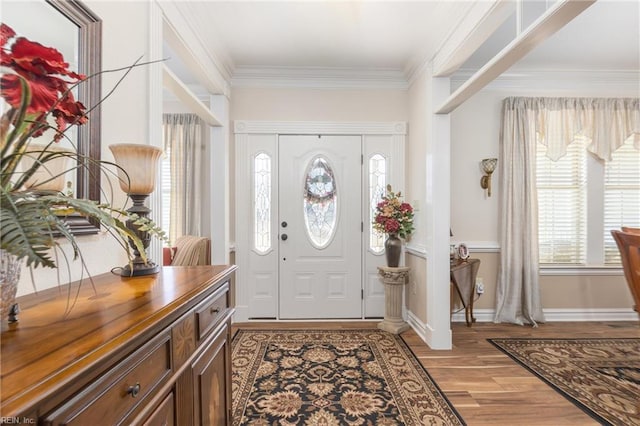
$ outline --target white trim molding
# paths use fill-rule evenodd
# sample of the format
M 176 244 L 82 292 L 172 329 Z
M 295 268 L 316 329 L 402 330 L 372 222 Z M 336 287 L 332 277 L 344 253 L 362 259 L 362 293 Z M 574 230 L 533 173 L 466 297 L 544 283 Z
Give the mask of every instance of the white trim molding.
M 305 67 L 265 67 L 239 67 L 234 70 L 231 82 L 232 87 L 288 88 L 350 89 L 384 89 L 407 90 L 409 85 L 403 71 L 398 69 L 376 69 Z
M 545 322 L 568 322 L 572 321 L 579 322 L 602 321 L 638 321 L 638 314 L 631 308 L 547 308 L 543 310 L 545 318 Z M 474 309 L 474 316 L 478 322 L 493 322 L 495 315 L 495 309 Z M 452 315 L 452 322 L 465 322 L 465 315 L 463 310 Z
M 456 245 L 463 243 L 466 245 L 470 252 L 475 253 L 500 253 L 500 244 L 496 241 L 460 241 L 452 240 L 451 243 Z
M 326 135 L 343 134 L 391 135 L 406 135 L 407 131 L 407 122 L 328 122 L 316 121 L 310 122 L 302 121 L 298 122 L 294 121 L 252 121 L 236 120 L 234 123 L 234 134 L 322 134 Z
M 560 266 L 556 265 L 550 266 L 545 266 L 541 265 L 539 269 L 539 275 L 542 276 L 623 276 L 623 269 L 619 266 Z
M 547 322 L 578 321 L 638 321 L 638 314 L 631 308 L 605 308 L 583 309 L 570 309 L 572 308 L 556 309 L 548 308 L 543 310 Z
M 427 255 L 428 255 L 427 251 L 426 246 L 425 246 L 421 244 L 409 244 L 405 246 L 406 253 L 425 259 L 427 259 Z
M 428 330 L 426 324 L 419 319 L 411 310 L 407 310 L 407 322 L 421 339 L 424 341 L 427 341 Z
M 636 71 L 630 70 L 521 70 L 516 68 L 505 72 L 485 86 L 484 90 L 502 91 L 525 90 L 531 90 L 547 92 L 551 91 L 555 93 L 566 91 L 586 90 L 590 93 L 596 92 L 600 89 L 608 93 L 615 89 L 624 92 L 637 93 L 640 77 Z M 473 74 L 474 70 L 463 69 L 457 72 L 451 78 L 453 90 L 464 84 Z

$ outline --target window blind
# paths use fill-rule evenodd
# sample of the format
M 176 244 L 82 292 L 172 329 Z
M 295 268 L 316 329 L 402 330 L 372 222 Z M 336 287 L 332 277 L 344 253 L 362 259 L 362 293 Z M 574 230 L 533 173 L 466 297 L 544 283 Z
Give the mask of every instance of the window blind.
M 624 226 L 638 228 L 640 227 L 640 152 L 634 148 L 630 137 L 625 143 L 612 154 L 612 161 L 605 162 L 604 203 L 604 263 L 620 263 L 619 251 L 610 231 Z
M 169 146 L 165 143 L 165 155 L 161 163 L 161 200 L 162 204 L 161 209 L 162 209 L 161 220 L 162 220 L 161 227 L 168 236 L 169 234 L 171 203 L 171 151 Z
M 586 200 L 587 186 L 586 151 L 584 138 L 578 138 L 567 147 L 567 154 L 557 161 L 553 161 L 546 156 L 546 147 L 541 142 L 537 142 L 536 163 L 536 175 L 538 194 L 539 222 L 539 263 L 544 264 L 586 264 Z

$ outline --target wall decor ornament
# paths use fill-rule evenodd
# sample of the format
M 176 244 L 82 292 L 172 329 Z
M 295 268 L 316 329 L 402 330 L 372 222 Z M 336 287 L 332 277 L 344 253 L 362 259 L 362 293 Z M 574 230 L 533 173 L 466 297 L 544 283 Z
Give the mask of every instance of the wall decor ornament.
M 457 248 L 458 254 L 459 259 L 463 260 L 467 260 L 469 257 L 469 251 L 465 243 L 460 243 Z

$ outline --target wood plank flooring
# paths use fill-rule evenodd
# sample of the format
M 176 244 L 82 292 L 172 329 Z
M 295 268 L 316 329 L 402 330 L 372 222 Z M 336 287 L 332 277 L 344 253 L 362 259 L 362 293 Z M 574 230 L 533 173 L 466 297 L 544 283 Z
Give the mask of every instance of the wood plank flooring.
M 599 425 L 594 420 L 539 379 L 498 350 L 486 340 L 488 338 L 515 337 L 556 338 L 640 338 L 640 322 L 559 322 L 542 324 L 537 328 L 507 324 L 477 323 L 470 328 L 463 323 L 452 323 L 453 341 L 453 350 L 431 350 L 411 329 L 401 335 L 468 425 L 555 425 Z M 377 322 L 257 322 L 233 324 L 234 331 L 239 328 L 266 329 L 314 328 L 359 328 L 376 327 Z

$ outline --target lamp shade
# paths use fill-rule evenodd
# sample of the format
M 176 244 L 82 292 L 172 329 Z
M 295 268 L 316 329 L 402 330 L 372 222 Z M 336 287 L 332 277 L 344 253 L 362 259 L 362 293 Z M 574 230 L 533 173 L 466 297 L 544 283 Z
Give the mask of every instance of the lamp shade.
M 481 163 L 483 168 L 484 172 L 489 174 L 493 173 L 496 167 L 497 163 L 497 158 L 490 158 L 486 159 L 483 159 Z
M 157 171 L 159 161 L 163 153 L 162 149 L 154 146 L 143 144 L 124 143 L 120 144 L 113 144 L 109 146 L 115 158 L 115 163 L 119 166 L 118 173 L 119 181 L 121 189 L 128 194 L 132 194 L 147 195 L 153 192 L 155 188 Z
M 71 157 L 74 153 L 73 151 L 56 146 L 49 146 L 34 144 L 29 144 L 21 161 L 21 167 L 25 170 L 31 168 L 36 161 L 40 161 L 41 165 L 25 183 L 25 188 L 46 191 L 62 191 L 65 184 L 65 175 L 69 168 Z

